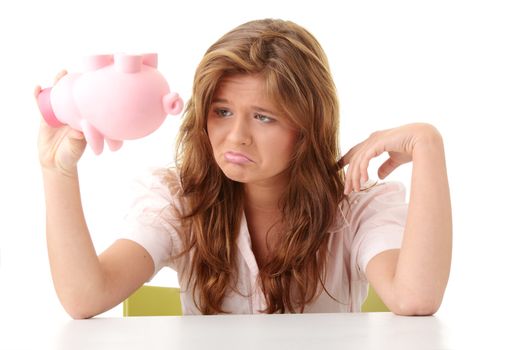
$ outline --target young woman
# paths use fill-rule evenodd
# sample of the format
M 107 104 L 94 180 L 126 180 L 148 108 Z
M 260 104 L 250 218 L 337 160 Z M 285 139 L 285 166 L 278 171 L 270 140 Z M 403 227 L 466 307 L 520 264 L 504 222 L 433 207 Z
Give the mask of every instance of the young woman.
M 43 172 L 47 214 L 47 238 L 50 264 L 56 291 L 67 312 L 74 318 L 89 318 L 117 305 L 165 266 L 174 267 L 179 277 L 184 314 L 316 312 L 359 312 L 370 283 L 391 311 L 404 315 L 425 315 L 434 313 L 440 306 L 450 271 L 452 225 L 449 193 L 442 138 L 434 126 L 421 123 L 375 132 L 340 158 L 338 147 L 338 101 L 325 54 L 316 39 L 305 29 L 291 22 L 276 20 L 258 20 L 241 25 L 219 39 L 206 53 L 196 71 L 192 96 L 187 105 L 179 136 L 176 161 L 173 168 L 160 170 L 147 179 L 131 211 L 124 236 L 97 257 L 85 222 L 80 199 L 77 166 L 86 144 L 82 134 L 65 126 L 54 130 L 42 122 L 39 138 L 40 160 Z M 410 202 L 406 205 L 404 187 L 399 183 L 382 183 L 366 188 L 369 160 L 387 151 L 390 158 L 378 169 L 381 180 L 401 164 L 413 161 Z

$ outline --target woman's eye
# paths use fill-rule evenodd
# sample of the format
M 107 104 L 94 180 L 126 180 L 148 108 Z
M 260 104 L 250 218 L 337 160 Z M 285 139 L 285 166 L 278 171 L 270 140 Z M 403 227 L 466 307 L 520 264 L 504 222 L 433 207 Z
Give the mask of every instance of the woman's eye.
M 256 114 L 255 117 L 258 120 L 264 123 L 269 123 L 274 121 L 274 119 L 270 117 L 260 114 Z
M 225 109 L 219 109 L 221 108 L 217 109 L 216 108 L 215 113 L 220 117 L 226 117 L 231 116 L 231 112 L 229 110 Z

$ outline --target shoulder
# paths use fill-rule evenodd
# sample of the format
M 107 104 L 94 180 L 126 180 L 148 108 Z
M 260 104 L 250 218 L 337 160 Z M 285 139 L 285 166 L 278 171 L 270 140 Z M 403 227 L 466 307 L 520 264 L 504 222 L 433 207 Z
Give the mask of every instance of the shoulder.
M 176 195 L 180 194 L 181 190 L 181 184 L 180 175 L 178 169 L 174 167 L 151 167 L 137 177 L 136 182 L 144 188 L 159 192 L 164 192 L 165 194 Z
M 379 182 L 359 192 L 353 192 L 348 196 L 348 201 L 353 207 L 354 211 L 357 209 L 382 209 L 384 205 L 405 203 L 406 192 L 406 188 L 404 184 L 400 182 Z
M 155 273 L 164 266 L 169 265 L 179 272 L 183 260 L 176 260 L 172 258 L 182 251 L 183 247 L 181 234 L 186 230 L 181 224 L 181 200 L 182 194 L 178 172 L 172 168 L 156 168 L 149 168 L 134 178 L 130 195 L 132 199 L 131 205 L 126 215 L 124 224 L 122 237 L 136 242 L 146 249 L 154 261 Z
M 133 202 L 146 211 L 161 211 L 168 208 L 181 209 L 182 189 L 179 172 L 175 167 L 152 167 L 135 177 L 132 186 L 132 190 Z
M 364 222 L 380 214 L 388 215 L 398 211 L 397 215 L 403 214 L 407 207 L 406 196 L 406 188 L 404 184 L 396 181 L 391 182 L 379 182 L 359 192 L 353 192 L 345 197 L 339 204 L 339 217 L 338 224 L 339 228 L 345 227 L 355 232 Z

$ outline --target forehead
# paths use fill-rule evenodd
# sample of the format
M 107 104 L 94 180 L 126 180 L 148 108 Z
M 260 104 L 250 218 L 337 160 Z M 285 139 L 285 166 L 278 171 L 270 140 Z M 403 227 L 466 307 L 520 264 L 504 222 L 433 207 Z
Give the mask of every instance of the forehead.
M 271 102 L 268 93 L 265 80 L 260 75 L 246 74 L 238 74 L 234 75 L 229 75 L 222 78 L 219 82 L 214 94 L 214 98 L 219 98 L 224 95 L 227 95 L 231 98 L 249 97 L 267 101 L 267 102 Z

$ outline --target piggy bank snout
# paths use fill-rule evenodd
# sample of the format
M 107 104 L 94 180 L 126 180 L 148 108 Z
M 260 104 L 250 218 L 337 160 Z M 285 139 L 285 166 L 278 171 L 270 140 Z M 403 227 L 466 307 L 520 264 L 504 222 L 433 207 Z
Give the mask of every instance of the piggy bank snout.
M 51 101 L 51 94 L 52 88 L 46 88 L 41 90 L 37 97 L 37 103 L 41 113 L 44 119 L 50 127 L 60 127 L 64 125 L 63 123 L 58 120 L 53 109 Z
M 179 114 L 182 110 L 184 104 L 182 98 L 177 94 L 179 93 L 171 92 L 173 93 L 169 93 L 163 97 L 163 105 L 165 113 L 175 115 Z

